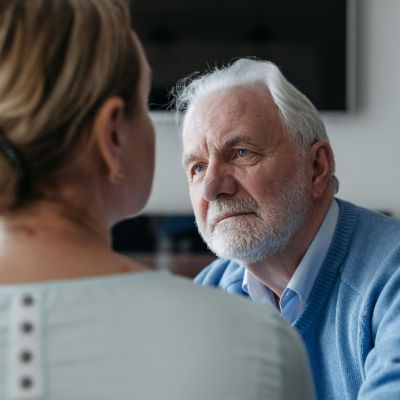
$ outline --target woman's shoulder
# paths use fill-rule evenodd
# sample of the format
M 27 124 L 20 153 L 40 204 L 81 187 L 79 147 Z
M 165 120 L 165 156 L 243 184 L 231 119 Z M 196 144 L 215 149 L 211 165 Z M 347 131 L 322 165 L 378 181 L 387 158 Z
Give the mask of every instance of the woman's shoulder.
M 271 325 L 275 329 L 281 325 L 285 330 L 286 325 L 272 307 L 257 305 L 240 296 L 226 294 L 215 288 L 201 286 L 184 277 L 174 275 L 166 271 L 142 270 L 132 272 L 84 277 L 73 279 L 64 279 L 33 283 L 10 285 L 0 285 L 0 301 L 27 295 L 41 299 L 43 311 L 50 315 L 63 315 L 62 310 L 69 310 L 64 316 L 73 320 L 74 314 L 95 316 L 94 310 L 102 310 L 98 318 L 117 318 L 123 314 L 114 311 L 124 311 L 130 314 L 147 312 L 155 315 L 164 314 L 178 319 L 184 316 L 188 319 L 213 324 L 230 321 L 243 326 L 250 324 Z
M 265 395 L 281 391 L 276 382 L 276 375 L 284 363 L 296 365 L 296 374 L 300 365 L 305 365 L 305 358 L 296 335 L 273 309 L 257 305 L 243 298 L 193 284 L 190 280 L 164 272 L 137 272 L 103 277 L 97 277 L 24 285 L 11 285 L 0 287 L 0 302 L 7 297 L 12 307 L 7 314 L 20 311 L 20 316 L 32 315 L 35 332 L 42 332 L 39 340 L 48 355 L 47 362 L 55 381 L 53 398 L 57 398 L 60 393 L 71 388 L 64 387 L 60 376 L 69 376 L 72 380 L 81 375 L 85 377 L 85 382 L 77 383 L 75 395 L 82 390 L 81 386 L 96 388 L 100 384 L 106 396 L 97 398 L 109 398 L 111 389 L 101 384 L 120 371 L 115 379 L 126 392 L 153 398 L 180 399 L 197 388 L 191 399 L 208 398 L 228 399 L 233 392 L 239 398 L 258 399 L 261 392 Z M 66 360 L 75 368 L 68 369 L 61 360 Z M 153 376 L 154 385 L 148 386 L 148 376 Z M 18 324 L 18 316 L 7 319 Z M 249 390 L 249 382 L 259 382 L 253 386 Z

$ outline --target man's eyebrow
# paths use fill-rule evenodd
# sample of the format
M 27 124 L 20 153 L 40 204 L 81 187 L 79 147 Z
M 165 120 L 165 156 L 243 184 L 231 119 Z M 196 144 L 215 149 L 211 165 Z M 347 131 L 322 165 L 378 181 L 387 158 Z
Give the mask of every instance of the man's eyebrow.
M 256 144 L 252 136 L 244 134 L 238 134 L 233 137 L 222 143 L 223 148 L 228 148 L 236 146 L 236 145 L 241 143 L 246 144 L 251 144 L 255 145 Z M 194 161 L 198 160 L 200 157 L 193 153 L 185 155 L 182 158 L 182 165 L 185 167 Z
M 248 135 L 244 134 L 240 134 L 231 138 L 224 143 L 224 146 L 227 147 L 232 147 L 236 145 L 241 143 L 250 144 L 254 144 L 254 141 L 252 137 Z
M 194 161 L 198 159 L 198 158 L 199 157 L 194 154 L 189 154 L 182 157 L 182 164 L 185 168 L 186 167 Z

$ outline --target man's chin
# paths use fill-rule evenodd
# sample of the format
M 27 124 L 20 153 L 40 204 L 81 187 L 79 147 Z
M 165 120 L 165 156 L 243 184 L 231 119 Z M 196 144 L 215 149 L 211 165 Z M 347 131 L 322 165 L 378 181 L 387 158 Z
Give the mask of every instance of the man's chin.
M 206 242 L 210 250 L 218 257 L 222 259 L 227 259 L 238 262 L 244 264 L 258 262 L 266 257 L 262 249 L 258 249 L 254 246 L 249 247 L 242 243 L 238 243 L 237 236 L 234 241 L 229 240 L 226 235 L 217 239 L 215 238 L 211 241 Z

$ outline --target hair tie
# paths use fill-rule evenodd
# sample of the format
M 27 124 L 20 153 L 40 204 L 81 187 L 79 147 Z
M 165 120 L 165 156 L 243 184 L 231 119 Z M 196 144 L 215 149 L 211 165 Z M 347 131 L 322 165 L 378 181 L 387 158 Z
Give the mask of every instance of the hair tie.
M 11 143 L 8 139 L 3 136 L 4 132 L 0 129 L 0 151 L 5 157 L 11 165 L 17 176 L 17 203 L 20 203 L 28 199 L 31 195 L 31 184 L 30 180 L 28 176 L 28 172 L 25 166 L 23 159 L 18 151 Z
M 7 138 L 1 135 L 0 136 L 0 150 L 9 162 L 16 173 L 19 180 L 23 178 L 25 174 L 25 169 L 21 158 L 17 151 Z

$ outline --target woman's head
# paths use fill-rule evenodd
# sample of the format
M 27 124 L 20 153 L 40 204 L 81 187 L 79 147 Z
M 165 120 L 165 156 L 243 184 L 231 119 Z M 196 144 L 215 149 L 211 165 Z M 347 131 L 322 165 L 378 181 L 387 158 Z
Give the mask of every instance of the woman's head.
M 0 209 L 12 208 L 40 196 L 42 189 L 57 184 L 57 173 L 68 166 L 82 152 L 89 147 L 92 137 L 89 133 L 96 116 L 105 102 L 112 97 L 120 99 L 125 118 L 134 118 L 136 113 L 141 112 L 140 83 L 143 73 L 143 65 L 140 45 L 131 32 L 128 9 L 125 0 L 2 0 L 0 4 L 0 136 L 7 141 L 23 163 L 24 175 L 21 179 L 9 157 L 5 157 L 5 151 L 0 152 Z

